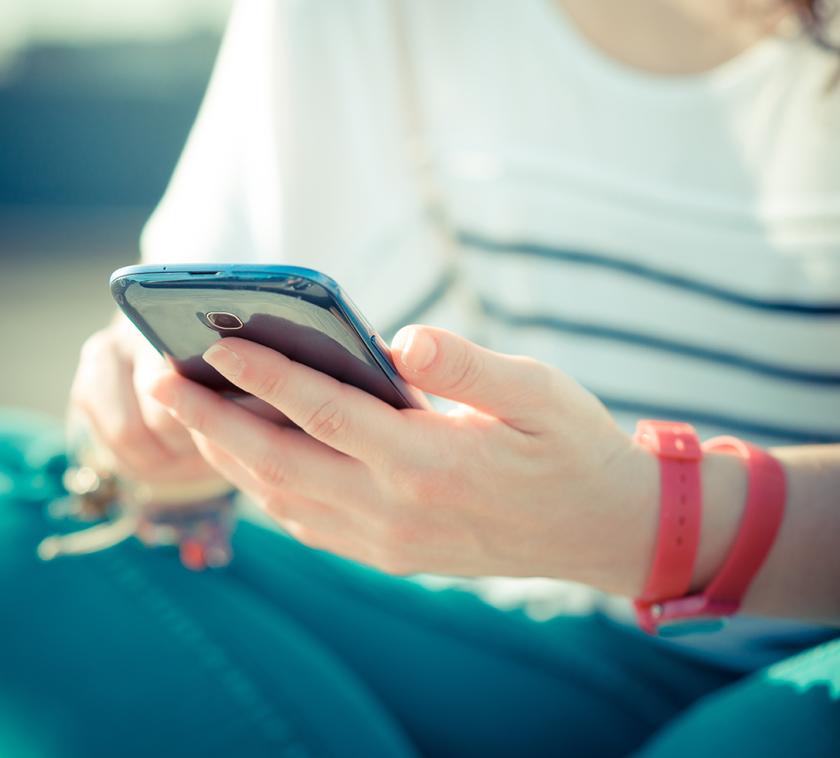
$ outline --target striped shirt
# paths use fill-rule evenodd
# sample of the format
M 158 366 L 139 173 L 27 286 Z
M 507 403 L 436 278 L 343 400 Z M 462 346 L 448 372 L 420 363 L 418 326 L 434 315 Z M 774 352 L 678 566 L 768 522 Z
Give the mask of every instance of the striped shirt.
M 343 283 L 372 321 L 386 333 L 411 320 L 446 325 L 500 351 L 527 354 L 562 368 L 601 398 L 628 431 L 641 416 L 692 421 L 702 437 L 730 432 L 765 445 L 840 441 L 840 90 L 824 91 L 839 61 L 798 36 L 767 39 L 706 74 L 671 77 L 644 73 L 613 61 L 589 45 L 550 0 L 243 0 L 234 12 L 205 101 L 166 195 L 144 232 L 142 247 L 145 261 L 282 261 L 321 269 Z M 692 647 L 748 668 L 771 659 L 774 633 L 789 654 L 793 627 L 804 645 L 815 639 L 797 626 L 742 620 L 731 632 L 690 640 Z M 420 163 L 412 146 L 420 142 L 426 159 Z

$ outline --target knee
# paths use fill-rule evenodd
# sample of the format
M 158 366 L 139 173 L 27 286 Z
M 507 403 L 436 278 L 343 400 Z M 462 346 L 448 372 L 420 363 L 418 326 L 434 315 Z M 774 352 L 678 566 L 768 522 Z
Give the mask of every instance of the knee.
M 840 743 L 840 678 L 840 640 L 835 640 L 796 656 L 702 699 L 661 731 L 639 754 L 648 758 L 679 755 L 683 758 L 712 755 L 815 756 L 831 755 Z

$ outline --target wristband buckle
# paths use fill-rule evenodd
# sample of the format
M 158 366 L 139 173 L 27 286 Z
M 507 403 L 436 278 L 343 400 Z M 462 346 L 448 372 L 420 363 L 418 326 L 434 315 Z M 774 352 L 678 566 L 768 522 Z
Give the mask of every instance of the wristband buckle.
M 646 447 L 658 457 L 672 460 L 693 461 L 698 461 L 703 457 L 702 449 L 694 429 L 688 424 L 672 422 L 663 422 L 644 420 L 639 422 L 634 438 L 637 443 Z
M 739 609 L 740 603 L 735 601 L 715 599 L 701 593 L 652 603 L 636 603 L 637 618 L 642 629 L 649 633 L 665 637 L 674 637 L 697 633 L 704 633 L 718 630 L 724 627 Z

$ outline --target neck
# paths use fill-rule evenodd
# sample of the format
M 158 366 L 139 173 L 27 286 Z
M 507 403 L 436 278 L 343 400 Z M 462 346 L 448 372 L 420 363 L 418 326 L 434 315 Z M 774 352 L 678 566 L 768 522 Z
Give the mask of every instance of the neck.
M 684 75 L 702 73 L 722 64 L 776 31 L 782 20 L 791 16 L 790 5 L 780 0 L 759 3 L 754 0 L 554 0 L 578 27 L 579 32 L 608 56 L 633 67 L 659 74 Z

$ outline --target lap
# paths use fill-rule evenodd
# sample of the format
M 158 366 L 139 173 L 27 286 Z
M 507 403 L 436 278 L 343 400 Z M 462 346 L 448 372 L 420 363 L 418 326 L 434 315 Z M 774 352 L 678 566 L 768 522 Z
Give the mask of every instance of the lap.
M 267 601 L 281 605 L 364 679 L 425 754 L 555 754 L 562 745 L 570 754 L 623 755 L 699 696 L 733 680 L 733 675 L 682 657 L 597 615 L 561 617 L 541 623 L 518 611 L 500 611 L 465 590 L 429 590 L 410 581 L 389 577 L 333 556 L 312 553 L 290 541 L 244 524 L 241 535 L 248 545 L 232 568 Z
M 136 545 L 124 545 L 105 553 L 44 564 L 34 558 L 34 548 L 45 532 L 43 522 L 31 512 L 12 514 L 8 509 L 0 515 L 0 572 L 4 608 L 0 634 L 0 754 L 13 754 L 50 756 L 145 755 L 275 755 L 347 755 L 347 744 L 358 744 L 366 755 L 414 755 L 399 727 L 348 668 L 290 617 L 251 600 L 247 591 L 224 573 L 193 574 L 181 568 L 174 554 L 148 552 Z
M 229 569 L 198 574 L 185 571 L 169 551 L 148 551 L 130 543 L 101 554 L 43 564 L 34 559 L 34 548 L 48 527 L 36 510 L 8 505 L 0 520 L 0 571 L 7 610 L 0 661 L 0 702 L 8 706 L 0 740 L 40 739 L 46 755 L 106 754 L 119 744 L 138 751 L 210 755 L 236 745 L 243 756 L 275 753 L 341 754 L 348 742 L 366 755 L 449 754 L 552 754 L 561 746 L 572 754 L 625 754 L 696 697 L 722 684 L 724 677 L 669 654 L 597 617 L 566 618 L 538 624 L 522 614 L 497 611 L 466 591 L 433 591 L 303 547 L 275 532 L 245 521 L 235 536 L 236 559 Z
M 638 755 L 654 758 L 677 755 L 682 757 L 762 755 L 768 758 L 794 756 L 801 758 L 840 755 L 840 639 L 821 645 L 770 667 L 704 698 L 663 729 Z
M 536 622 L 519 612 L 501 612 L 462 590 L 431 590 L 301 546 L 275 531 L 243 521 L 235 537 L 236 558 L 228 569 L 197 574 L 183 570 L 172 553 L 126 544 L 97 555 L 40 564 L 34 547 L 56 525 L 48 523 L 37 495 L 17 498 L 0 493 L 0 615 L 0 754 L 64 756 L 114 753 L 208 755 L 236 752 L 242 755 L 377 755 L 550 754 L 623 755 L 637 747 L 696 700 L 734 681 L 733 675 L 693 661 L 594 615 Z

